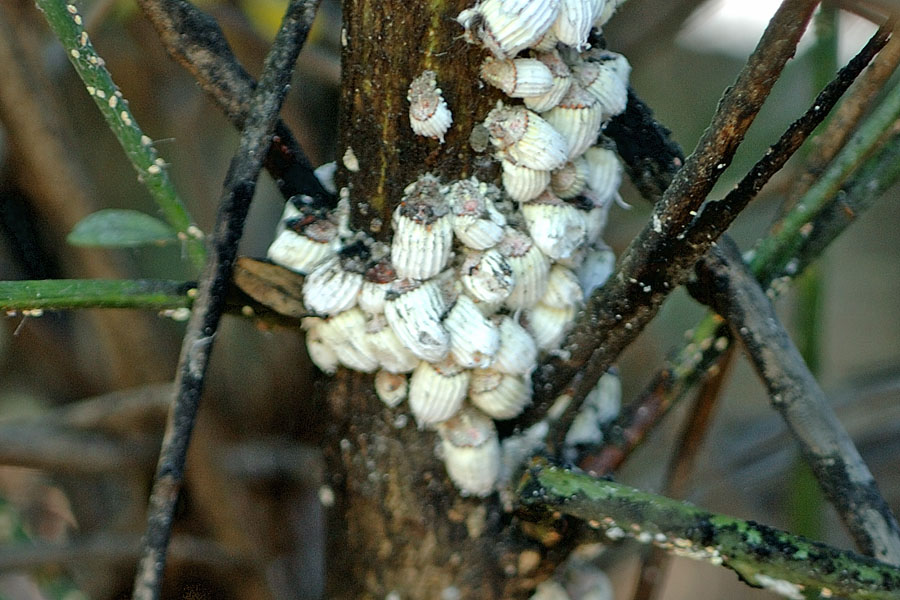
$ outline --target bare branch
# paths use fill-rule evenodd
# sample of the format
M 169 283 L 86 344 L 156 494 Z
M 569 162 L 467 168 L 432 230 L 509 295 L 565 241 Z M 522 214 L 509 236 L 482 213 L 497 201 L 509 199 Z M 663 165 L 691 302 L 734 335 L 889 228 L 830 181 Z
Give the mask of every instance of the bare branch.
M 159 596 L 167 546 L 171 532 L 173 512 L 183 480 L 185 459 L 203 388 L 205 375 L 214 339 L 225 305 L 225 293 L 230 279 L 239 241 L 262 163 L 271 143 L 271 135 L 289 85 L 295 61 L 304 42 L 315 13 L 316 0 L 295 0 L 290 3 L 266 61 L 261 81 L 254 94 L 238 148 L 226 176 L 215 228 L 210 239 L 212 250 L 199 286 L 197 298 L 184 340 L 176 381 L 178 391 L 167 425 L 150 501 L 145 546 L 136 577 L 133 598 L 141 600 L 156 600 Z
M 718 244 L 697 267 L 698 283 L 690 285 L 695 297 L 701 295 L 718 312 L 726 318 L 733 335 L 741 340 L 757 372 L 767 387 L 772 404 L 781 413 L 801 447 L 802 452 L 829 500 L 837 510 L 861 551 L 886 562 L 900 565 L 900 527 L 877 488 L 875 481 L 849 436 L 834 413 L 825 395 L 781 324 L 770 302 L 743 261 L 736 246 L 726 242 Z
M 584 370 L 584 377 L 577 389 L 566 416 L 559 421 L 553 441 L 559 443 L 583 398 L 625 346 L 631 343 L 655 315 L 666 296 L 687 276 L 688 269 L 699 256 L 684 256 L 678 239 L 725 168 L 730 162 L 737 147 L 787 61 L 792 55 L 817 3 L 809 0 L 786 0 L 778 10 L 734 86 L 727 91 L 709 129 L 657 205 L 650 222 L 631 244 L 607 284 L 593 296 L 563 348 L 565 358 L 552 359 L 535 372 L 535 412 L 545 413 L 556 396 L 578 370 Z
M 187 69 L 198 82 L 200 86 L 222 111 L 237 129 L 243 129 L 251 108 L 251 100 L 257 84 L 235 57 L 216 21 L 185 0 L 139 0 L 138 4 L 157 32 L 169 55 Z M 330 203 L 335 201 L 312 173 L 312 167 L 302 148 L 286 124 L 279 118 L 274 128 L 273 142 L 266 157 L 265 165 L 285 198 L 302 193 L 309 195 L 321 201 Z
M 537 460 L 524 477 L 517 491 L 524 510 L 519 511 L 523 518 L 547 520 L 555 512 L 585 520 L 593 527 L 604 530 L 608 538 L 632 537 L 644 543 L 652 543 L 670 553 L 725 566 L 737 572 L 745 582 L 756 587 L 773 587 L 790 597 L 837 597 L 861 600 L 888 600 L 896 597 L 900 584 L 900 569 L 851 552 L 841 551 L 765 525 L 709 512 L 684 502 L 649 493 L 617 483 L 554 467 Z

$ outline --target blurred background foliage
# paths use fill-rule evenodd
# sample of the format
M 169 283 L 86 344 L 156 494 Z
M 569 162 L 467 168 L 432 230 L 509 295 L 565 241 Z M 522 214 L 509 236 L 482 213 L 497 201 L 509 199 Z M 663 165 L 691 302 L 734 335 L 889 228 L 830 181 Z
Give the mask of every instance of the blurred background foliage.
M 67 597 L 76 586 L 95 599 L 127 597 L 148 490 L 183 329 L 181 322 L 136 311 L 89 310 L 28 317 L 9 315 L 0 334 L 0 465 L 0 523 L 0 598 Z M 199 425 L 189 457 L 187 490 L 181 506 L 166 586 L 171 598 L 316 598 L 322 590 L 323 474 L 317 451 L 322 376 L 309 365 L 299 331 L 261 328 L 248 319 L 227 317 L 220 330 Z M 194 278 L 178 246 L 107 251 L 68 247 L 64 238 L 77 220 L 102 207 L 157 212 L 31 0 L 4 0 L 0 14 L 0 279 L 115 277 Z M 900 229 L 900 206 L 894 189 L 828 250 L 821 264 L 818 375 L 895 510 L 900 509 Z M 180 67 L 168 59 L 155 34 L 130 0 L 83 0 L 79 5 L 92 40 L 145 131 L 153 137 L 197 223 L 208 231 L 237 134 Z M 783 424 L 769 408 L 765 390 L 739 357 L 694 475 L 689 499 L 712 510 L 795 530 L 808 522 L 806 533 L 841 547 L 852 547 L 833 513 L 798 485 L 797 457 Z M 633 87 L 689 152 L 751 49 L 740 37 L 716 20 L 714 2 L 630 0 L 606 29 L 609 47 L 630 58 Z M 340 5 L 334 0 L 323 0 L 283 114 L 315 165 L 334 160 L 340 68 Z M 813 100 L 821 57 L 804 50 L 789 66 L 717 190 L 727 190 Z M 620 360 L 625 402 L 635 396 L 704 310 L 681 292 L 674 293 L 656 320 Z M 241 63 L 256 76 L 285 6 L 284 0 L 203 0 L 196 3 L 218 20 Z M 677 560 L 663 585 L 661 599 L 766 598 L 771 594 L 742 586 L 729 571 Z M 794 159 L 739 218 L 731 232 L 745 250 L 768 229 L 802 163 Z M 617 476 L 624 482 L 657 490 L 683 411 L 676 411 Z M 282 198 L 264 173 L 242 241 L 241 254 L 263 257 L 281 211 Z M 622 192 L 630 210 L 614 209 L 606 238 L 619 253 L 650 214 L 647 205 L 627 183 Z M 843 60 L 858 49 L 873 28 L 843 12 L 838 33 Z M 633 584 L 634 547 L 604 556 L 623 599 Z M 784 320 L 791 323 L 795 298 L 789 293 L 778 302 Z M 9 533 L 7 514 L 21 520 L 21 536 Z M 57 589 L 63 573 L 75 583 Z M 844 7 L 865 14 L 866 4 Z

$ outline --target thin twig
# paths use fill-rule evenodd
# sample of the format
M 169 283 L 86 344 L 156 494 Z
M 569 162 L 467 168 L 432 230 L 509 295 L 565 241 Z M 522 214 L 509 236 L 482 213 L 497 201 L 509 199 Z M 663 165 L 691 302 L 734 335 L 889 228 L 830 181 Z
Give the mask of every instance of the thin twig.
M 183 345 L 176 381 L 177 394 L 167 425 L 150 501 L 145 547 L 138 569 L 133 596 L 137 600 L 156 600 L 159 596 L 167 544 L 171 533 L 173 511 L 183 479 L 186 453 L 195 420 L 214 337 L 225 305 L 225 293 L 257 178 L 271 141 L 271 134 L 290 83 L 294 65 L 312 22 L 317 4 L 316 0 L 293 0 L 288 7 L 280 29 L 265 62 L 262 78 L 254 94 L 238 149 L 228 170 L 220 203 L 216 225 L 211 240 L 212 252 L 206 266 Z
M 37 0 L 37 5 L 44 13 L 47 21 L 56 36 L 65 48 L 66 54 L 107 123 L 119 142 L 138 174 L 138 178 L 145 186 L 168 222 L 179 234 L 180 238 L 186 243 L 189 255 L 198 269 L 204 264 L 205 256 L 201 230 L 195 226 L 169 177 L 166 162 L 158 156 L 151 139 L 144 134 L 107 69 L 103 60 L 94 49 L 75 6 L 62 0 Z
M 58 280 L 36 280 L 0 281 L 0 310 L 12 316 L 20 312 L 34 317 L 41 311 L 92 308 L 121 308 L 159 311 L 164 316 L 180 319 L 182 310 L 192 307 L 197 293 L 197 282 L 165 280 L 136 280 L 62 279 Z M 308 315 L 298 294 L 303 281 L 298 275 L 280 267 L 245 258 L 236 261 L 234 276 L 227 289 L 225 312 L 280 326 L 299 327 L 301 318 Z
M 622 410 L 622 414 L 604 431 L 605 446 L 592 451 L 581 460 L 580 466 L 587 471 L 600 475 L 615 471 L 641 442 L 649 431 L 719 359 L 727 344 L 727 329 L 719 315 L 711 313 L 694 328 L 692 337 L 655 376 L 642 394 Z M 776 262 L 752 261 L 751 267 L 758 281 L 766 287 L 768 296 L 775 297 L 785 288 L 788 280 L 801 273 L 851 224 L 875 203 L 900 177 L 900 132 L 895 131 L 894 136 L 875 155 L 865 162 L 840 193 L 833 197 L 817 215 L 807 215 L 810 219 L 802 229 L 808 233 L 791 252 L 774 252 L 781 258 Z M 793 240 L 785 238 L 780 243 L 794 246 Z
M 782 415 L 801 447 L 802 452 L 829 500 L 836 509 L 862 551 L 883 561 L 900 565 L 900 527 L 877 488 L 875 481 L 849 436 L 834 413 L 825 395 L 781 324 L 770 302 L 733 244 L 721 242 L 697 267 L 698 281 L 692 290 L 696 298 L 701 292 L 710 306 L 725 317 L 734 336 L 740 339 L 759 375 L 767 387 L 772 404 Z
M 684 502 L 645 492 L 620 484 L 536 462 L 524 477 L 517 491 L 518 499 L 525 508 L 519 512 L 523 518 L 546 519 L 555 511 L 587 521 L 591 526 L 604 530 L 608 539 L 631 537 L 643 543 L 652 543 L 670 553 L 722 565 L 737 572 L 743 581 L 757 587 L 770 587 L 794 597 L 838 597 L 856 600 L 888 600 L 896 598 L 900 588 L 900 569 L 854 553 L 840 550 L 764 525 L 708 512 Z
M 184 0 L 138 0 L 138 4 L 155 29 L 170 56 L 189 71 L 203 89 L 237 129 L 242 130 L 250 112 L 253 92 L 257 84 L 237 60 L 215 20 Z M 313 174 L 312 166 L 295 137 L 286 124 L 280 118 L 275 124 L 273 142 L 266 156 L 265 165 L 285 198 L 303 193 L 329 205 L 335 201 Z
M 190 295 L 195 286 L 193 282 L 166 280 L 111 280 L 86 279 L 82 280 L 42 280 L 0 281 L 0 311 L 32 310 L 58 310 L 84 308 L 141 308 L 153 310 L 176 309 L 190 306 L 192 300 Z
M 550 360 L 535 372 L 535 410 L 545 412 L 561 389 L 566 386 L 576 372 L 581 371 L 584 376 L 565 415 L 558 421 L 550 440 L 553 447 L 560 447 L 566 431 L 585 396 L 622 350 L 631 343 L 655 315 L 667 295 L 687 276 L 689 268 L 698 257 L 672 252 L 681 245 L 677 239 L 732 158 L 736 148 L 795 47 L 817 3 L 809 0 L 786 0 L 770 22 L 758 46 L 732 88 L 726 92 L 711 126 L 656 206 L 650 222 L 631 244 L 605 286 L 596 292 L 564 345 L 565 355 Z
M 739 183 L 721 200 L 708 203 L 700 214 L 690 225 L 685 235 L 687 244 L 693 248 L 709 246 L 709 240 L 717 239 L 728 227 L 737 215 L 757 194 L 760 190 L 796 151 L 831 110 L 856 78 L 890 39 L 894 26 L 894 21 L 889 21 L 880 27 L 860 51 L 817 96 L 812 105 L 802 117 L 794 122 Z

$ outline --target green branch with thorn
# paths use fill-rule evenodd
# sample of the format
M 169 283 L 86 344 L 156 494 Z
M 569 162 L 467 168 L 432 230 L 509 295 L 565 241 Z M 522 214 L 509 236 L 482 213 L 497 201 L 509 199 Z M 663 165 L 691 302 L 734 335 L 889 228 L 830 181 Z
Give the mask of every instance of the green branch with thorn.
M 145 135 L 132 114 L 125 99 L 115 84 L 103 60 L 95 51 L 84 28 L 82 18 L 75 6 L 60 0 L 37 0 L 36 4 L 42 10 L 51 29 L 62 44 L 71 63 L 137 172 L 139 181 L 146 187 L 168 223 L 176 232 L 177 237 L 186 244 L 188 255 L 198 270 L 204 266 L 206 253 L 202 232 L 192 221 L 168 174 L 166 163 L 158 154 L 150 137 Z

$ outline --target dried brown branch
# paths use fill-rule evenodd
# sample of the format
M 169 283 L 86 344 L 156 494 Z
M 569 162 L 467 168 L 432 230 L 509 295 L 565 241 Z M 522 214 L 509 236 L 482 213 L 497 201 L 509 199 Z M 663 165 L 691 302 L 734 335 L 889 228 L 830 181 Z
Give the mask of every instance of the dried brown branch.
M 235 57 L 216 21 L 185 0 L 139 0 L 138 4 L 157 32 L 169 55 L 187 69 L 207 94 L 238 130 L 243 129 L 251 108 L 251 101 L 257 84 Z M 330 203 L 333 199 L 312 173 L 312 167 L 298 141 L 285 123 L 279 118 L 274 129 L 273 143 L 268 150 L 265 165 L 285 198 L 301 193 L 309 195 L 321 201 Z
M 616 271 L 602 289 L 593 296 L 563 348 L 562 357 L 552 359 L 535 373 L 535 409 L 529 413 L 531 419 L 546 412 L 553 400 L 579 370 L 584 372 L 584 377 L 565 416 L 559 422 L 551 441 L 559 444 L 584 397 L 625 346 L 631 343 L 655 315 L 665 298 L 687 275 L 691 265 L 705 250 L 694 256 L 683 253 L 678 239 L 733 156 L 737 147 L 787 61 L 791 57 L 817 3 L 809 0 L 786 0 L 778 10 L 733 87 L 727 91 L 710 126 L 655 208 L 651 221 L 635 239 L 624 254 Z
M 757 372 L 767 387 L 772 404 L 782 415 L 801 447 L 802 452 L 829 500 L 836 509 L 861 550 L 879 560 L 893 564 L 900 564 L 900 528 L 878 489 L 875 481 L 846 431 L 834 413 L 826 397 L 781 324 L 769 300 L 743 261 L 735 245 L 723 241 L 697 267 L 698 283 L 691 287 L 695 297 L 702 295 L 711 306 L 726 318 L 733 335 L 741 340 Z
M 230 279 L 239 241 L 260 170 L 271 143 L 271 136 L 290 82 L 295 62 L 311 25 L 317 4 L 317 0 L 294 0 L 289 5 L 266 61 L 260 84 L 254 92 L 238 149 L 233 158 L 224 184 L 215 228 L 210 239 L 212 251 L 206 265 L 183 344 L 176 380 L 177 393 L 168 422 L 151 495 L 145 546 L 137 573 L 133 595 L 136 600 L 158 599 L 175 504 L 183 481 L 186 454 L 204 385 L 206 371 L 214 339 L 225 305 L 225 293 Z

